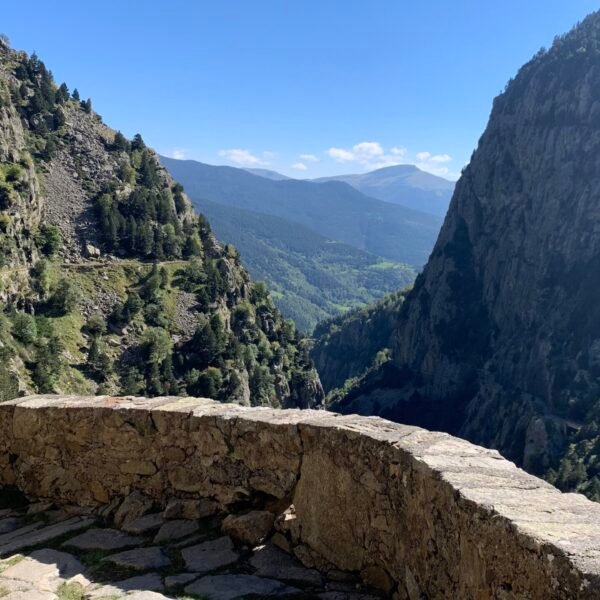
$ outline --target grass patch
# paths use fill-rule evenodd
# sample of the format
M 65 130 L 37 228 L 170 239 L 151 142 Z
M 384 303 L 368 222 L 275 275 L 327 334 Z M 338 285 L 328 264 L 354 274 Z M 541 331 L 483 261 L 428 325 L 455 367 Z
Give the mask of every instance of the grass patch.
M 397 269 L 404 268 L 406 265 L 401 265 L 397 263 L 389 261 L 380 261 L 369 266 L 368 268 L 374 270 L 382 270 Z
M 68 583 L 64 582 L 58 589 L 57 592 L 58 600 L 85 600 L 85 592 L 83 587 L 78 583 Z
M 107 552 L 102 550 L 91 550 L 81 553 L 77 553 L 78 558 L 88 567 L 91 569 L 97 568 L 101 564 L 102 560 L 107 554 Z
M 108 561 L 104 561 L 101 557 L 96 563 L 89 566 L 90 572 L 94 579 L 102 583 L 114 583 L 118 584 L 118 581 L 143 574 L 143 572 L 133 568 L 114 564 Z
M 0 585 L 0 598 L 7 596 L 9 594 L 9 590 L 5 587 Z

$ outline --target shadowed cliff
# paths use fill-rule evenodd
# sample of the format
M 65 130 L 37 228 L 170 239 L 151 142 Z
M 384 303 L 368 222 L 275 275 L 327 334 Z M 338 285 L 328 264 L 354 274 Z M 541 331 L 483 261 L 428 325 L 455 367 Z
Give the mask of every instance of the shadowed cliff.
M 403 306 L 395 335 L 393 363 L 370 375 L 334 406 L 338 410 L 380 414 L 393 419 L 451 431 L 483 445 L 494 447 L 534 472 L 543 472 L 551 465 L 559 470 L 549 475 L 565 487 L 578 487 L 593 496 L 600 484 L 590 451 L 581 450 L 575 462 L 564 463 L 567 441 L 597 441 L 596 421 L 600 371 L 600 289 L 596 283 L 600 256 L 600 15 L 596 12 L 565 36 L 556 39 L 550 51 L 540 51 L 494 101 L 489 123 L 458 183 L 441 233 L 428 263 Z M 579 469 L 581 477 L 572 478 L 572 471 Z

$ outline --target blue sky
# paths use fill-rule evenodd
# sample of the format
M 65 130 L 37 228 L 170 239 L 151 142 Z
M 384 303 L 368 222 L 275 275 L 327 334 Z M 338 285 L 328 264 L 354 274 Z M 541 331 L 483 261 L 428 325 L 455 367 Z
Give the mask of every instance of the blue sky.
M 435 0 L 427 2 L 408 0 L 169 0 L 105 0 L 101 2 L 28 0 L 25 8 L 17 2 L 4 3 L 0 28 L 17 48 L 37 52 L 57 78 L 88 97 L 107 123 L 130 136 L 139 131 L 147 142 L 162 153 L 217 164 L 270 168 L 293 176 L 306 177 L 364 171 L 387 164 L 410 162 L 452 179 L 467 162 L 486 123 L 492 100 L 518 68 L 543 46 L 600 5 L 589 0 Z

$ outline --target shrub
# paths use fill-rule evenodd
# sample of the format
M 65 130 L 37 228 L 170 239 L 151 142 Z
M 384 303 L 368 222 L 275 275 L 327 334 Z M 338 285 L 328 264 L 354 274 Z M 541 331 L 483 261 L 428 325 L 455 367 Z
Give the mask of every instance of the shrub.
M 31 344 L 35 342 L 37 338 L 37 327 L 35 319 L 33 316 L 27 313 L 16 313 L 12 319 L 13 325 L 12 329 L 14 337 L 26 344 Z
M 51 257 L 55 255 L 62 246 L 62 237 L 57 227 L 53 225 L 43 225 L 38 238 L 38 244 L 41 250 L 46 256 Z
M 49 307 L 52 314 L 56 316 L 63 316 L 73 311 L 77 303 L 79 294 L 76 287 L 66 279 L 62 279 L 58 283 L 49 301 Z

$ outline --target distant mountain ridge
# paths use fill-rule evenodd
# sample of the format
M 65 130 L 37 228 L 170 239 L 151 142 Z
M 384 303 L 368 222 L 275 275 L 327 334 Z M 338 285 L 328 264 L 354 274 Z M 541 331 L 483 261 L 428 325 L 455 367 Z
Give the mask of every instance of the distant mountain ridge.
M 306 226 L 324 237 L 340 241 L 375 255 L 419 267 L 425 264 L 441 225 L 441 217 L 399 206 L 367 196 L 346 183 L 337 181 L 319 182 L 292 179 L 276 181 L 250 173 L 243 169 L 223 166 L 214 166 L 190 160 L 177 160 L 161 157 L 162 163 L 185 187 L 196 206 L 200 207 L 203 200 L 207 199 L 213 202 L 280 217 Z
M 288 180 L 292 178 L 275 171 L 267 169 L 257 168 L 246 168 L 245 171 L 252 174 L 269 179 L 276 181 Z
M 362 174 L 352 174 L 317 178 L 312 181 L 319 182 L 333 181 L 344 182 L 368 196 L 415 210 L 421 211 L 441 217 L 445 216 L 455 186 L 454 182 L 426 172 L 413 165 L 404 164 L 386 167 Z

